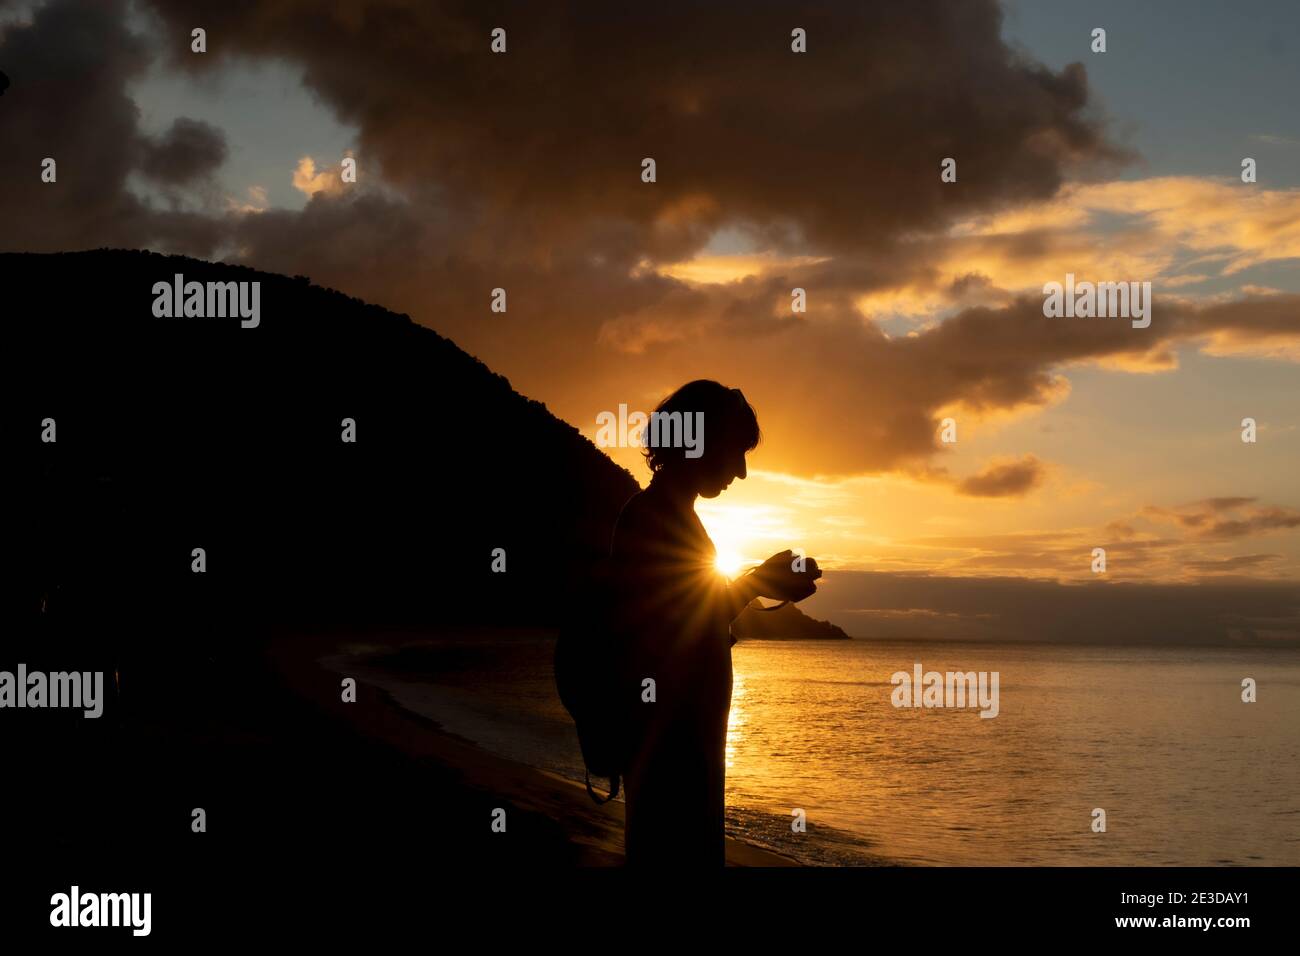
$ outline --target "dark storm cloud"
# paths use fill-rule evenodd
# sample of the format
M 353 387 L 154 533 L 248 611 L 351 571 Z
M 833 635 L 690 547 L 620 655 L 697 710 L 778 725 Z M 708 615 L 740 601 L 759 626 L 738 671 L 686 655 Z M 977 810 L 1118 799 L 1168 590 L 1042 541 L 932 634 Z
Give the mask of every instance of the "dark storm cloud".
M 0 55 L 15 84 L 0 109 L 0 208 L 5 212 L 5 229 L 0 234 L 0 249 L 28 251 L 48 251 L 109 246 L 170 248 L 202 255 L 212 251 L 221 231 L 221 224 L 201 216 L 151 208 L 127 190 L 127 178 L 150 153 L 151 145 L 138 128 L 138 109 L 126 92 L 126 83 L 144 72 L 151 59 L 146 43 L 125 27 L 126 3 L 114 0 L 91 3 L 55 0 L 36 9 L 30 25 L 10 24 L 4 31 Z M 48 156 L 57 162 L 57 182 L 41 182 L 42 161 Z
M 158 182 L 170 185 L 178 185 L 213 172 L 225 161 L 227 150 L 224 133 L 210 124 L 182 117 L 175 120 L 170 128 L 161 136 L 144 144 L 140 168 L 143 173 Z
M 939 226 L 954 216 L 1054 194 L 1068 168 L 1119 157 L 1087 113 L 1087 76 L 1077 63 L 1058 73 L 1018 57 L 1000 40 L 1001 12 L 993 0 L 793 6 L 787 3 L 515 4 L 389 0 L 330 7 L 308 0 L 221 1 L 149 0 L 176 34 L 204 24 L 211 53 L 199 59 L 174 46 L 178 67 L 209 69 L 227 55 L 276 55 L 304 65 L 306 82 L 361 132 L 363 158 L 396 184 L 438 183 L 448 195 L 475 197 L 487 217 L 505 217 L 530 240 L 575 242 L 601 219 L 635 226 L 613 256 L 677 259 L 703 244 L 721 222 L 747 223 L 768 241 L 803 240 L 816 249 L 858 249 L 885 246 L 903 232 Z M 810 53 L 795 56 L 788 47 L 793 26 L 807 29 Z M 938 164 L 949 155 L 959 162 L 958 184 L 941 184 Z M 508 30 L 508 53 L 489 53 L 489 32 L 498 25 Z M 658 183 L 639 182 L 641 159 L 657 159 Z

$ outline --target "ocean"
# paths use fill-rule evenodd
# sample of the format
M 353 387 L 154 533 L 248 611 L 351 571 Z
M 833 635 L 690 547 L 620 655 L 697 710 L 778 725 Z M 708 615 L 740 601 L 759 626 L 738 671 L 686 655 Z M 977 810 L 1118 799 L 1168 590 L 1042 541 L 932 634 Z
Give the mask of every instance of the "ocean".
M 812 865 L 1300 865 L 1300 649 L 1195 649 L 879 642 L 832 642 L 743 641 L 733 648 L 734 688 L 727 751 L 727 833 Z M 552 640 L 534 633 L 430 640 L 381 657 L 358 645 L 346 659 L 347 671 L 383 686 L 402 705 L 495 753 L 581 782 L 583 773 L 576 736 L 551 682 Z M 892 703 L 894 672 L 912 673 L 917 662 L 927 671 L 998 672 L 998 716 L 983 719 L 978 708 L 899 708 Z M 1243 678 L 1256 681 L 1257 702 L 1241 701 Z M 1098 833 L 1096 810 L 1104 811 L 1105 831 Z

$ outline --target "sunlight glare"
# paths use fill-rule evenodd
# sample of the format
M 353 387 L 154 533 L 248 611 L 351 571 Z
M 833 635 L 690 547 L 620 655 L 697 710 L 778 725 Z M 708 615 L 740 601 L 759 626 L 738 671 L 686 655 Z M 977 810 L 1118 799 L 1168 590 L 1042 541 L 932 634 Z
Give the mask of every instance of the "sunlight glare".
M 743 556 L 734 551 L 719 548 L 715 557 L 715 569 L 729 578 L 735 578 L 743 569 L 747 563 Z

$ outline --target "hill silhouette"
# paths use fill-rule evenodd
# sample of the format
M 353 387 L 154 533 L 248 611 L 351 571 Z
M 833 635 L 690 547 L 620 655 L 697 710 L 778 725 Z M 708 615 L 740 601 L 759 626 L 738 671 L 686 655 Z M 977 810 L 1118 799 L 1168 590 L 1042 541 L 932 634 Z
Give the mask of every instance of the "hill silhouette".
M 590 561 L 605 553 L 618 510 L 638 485 L 585 438 L 444 337 L 401 316 L 296 278 L 147 252 L 101 251 L 58 254 L 0 254 L 6 301 L 6 398 L 2 418 L 15 504 L 6 533 L 5 641 L 0 670 L 104 672 L 103 716 L 89 721 L 77 710 L 6 709 L 1 732 L 12 764 L 40 783 L 3 802 L 19 843 L 76 854 L 82 865 L 215 866 L 232 872 L 271 846 L 284 859 L 309 860 L 342 840 L 389 858 L 414 841 L 466 862 L 553 858 L 571 851 L 558 823 L 513 810 L 522 839 L 492 842 L 487 827 L 434 833 L 434 821 L 470 819 L 489 797 L 457 782 L 457 771 L 378 746 L 341 721 L 339 682 L 310 663 L 324 633 L 556 622 Z M 244 329 L 237 318 L 155 318 L 153 286 L 178 274 L 188 281 L 260 281 L 260 324 Z M 194 845 L 187 814 L 198 805 L 221 821 L 222 838 Z M 345 713 L 382 727 L 398 719 L 372 691 Z M 293 666 L 272 667 L 272 652 L 288 637 L 303 644 Z M 356 420 L 356 443 L 342 442 L 344 417 Z M 491 570 L 495 548 L 506 550 L 506 573 Z M 191 571 L 195 547 L 206 553 L 206 572 Z M 55 442 L 42 442 L 46 419 L 53 419 Z M 301 673 L 302 688 L 284 683 L 286 671 Z
M 296 278 L 153 252 L 104 251 L 0 255 L 0 277 L 9 296 L 16 393 L 5 417 L 17 449 L 24 516 L 14 542 L 23 569 L 17 593 L 27 620 L 61 620 L 69 634 L 120 627 L 136 641 L 175 643 L 192 634 L 222 631 L 224 640 L 277 624 L 397 627 L 447 621 L 544 624 L 558 622 L 570 587 L 608 545 L 613 521 L 638 484 L 588 440 L 443 336 L 402 316 Z M 260 281 L 260 325 L 244 329 L 237 318 L 155 318 L 152 286 L 179 273 L 188 281 Z M 192 573 L 192 549 L 205 549 L 207 572 Z M 54 419 L 56 443 L 41 443 L 42 421 Z M 356 421 L 356 443 L 342 441 L 344 418 Z M 505 549 L 505 573 L 491 570 L 496 548 Z
M 732 625 L 732 632 L 738 639 L 761 640 L 850 640 L 850 636 L 837 625 L 810 617 L 792 603 L 768 612 L 758 610 L 760 603 L 756 600 L 745 609 Z

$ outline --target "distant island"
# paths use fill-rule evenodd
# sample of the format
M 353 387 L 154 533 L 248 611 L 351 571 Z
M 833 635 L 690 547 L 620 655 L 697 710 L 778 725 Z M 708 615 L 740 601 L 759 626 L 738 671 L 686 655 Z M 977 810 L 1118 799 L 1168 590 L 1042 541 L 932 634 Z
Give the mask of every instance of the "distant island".
M 763 611 L 756 599 L 744 610 L 732 625 L 732 633 L 741 640 L 851 640 L 850 636 L 839 627 L 829 622 L 814 619 L 805 614 L 795 604 L 788 604 L 775 611 Z

